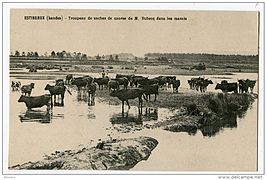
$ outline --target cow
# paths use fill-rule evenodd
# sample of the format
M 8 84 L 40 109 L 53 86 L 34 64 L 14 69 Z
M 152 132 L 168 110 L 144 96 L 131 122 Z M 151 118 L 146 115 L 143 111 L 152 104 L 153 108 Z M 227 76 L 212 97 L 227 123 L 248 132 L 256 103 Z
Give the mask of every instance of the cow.
M 130 75 L 116 74 L 116 78 L 115 76 L 116 79 L 124 77 L 128 79 L 129 82 L 131 82 L 132 78 L 136 75 L 132 74 Z
M 248 85 L 245 80 L 241 79 L 242 80 L 238 80 L 239 86 L 239 93 L 247 93 L 248 91 L 248 87 L 249 89 Z
M 144 94 L 145 94 L 147 98 L 146 99 L 147 101 L 150 100 L 150 95 L 153 94 L 155 95 L 154 101 L 156 101 L 157 96 L 159 93 L 159 86 L 158 84 L 155 84 L 151 85 L 139 85 L 139 88 L 142 88 L 144 90 Z
M 197 83 L 199 83 L 199 87 L 201 92 L 205 92 L 206 91 L 209 84 L 213 84 L 213 82 L 211 80 L 205 79 L 199 82 Z
M 44 94 L 46 95 L 36 96 L 29 97 L 24 95 L 23 96 L 22 94 L 18 100 L 18 102 L 23 102 L 25 103 L 28 110 L 32 109 L 33 108 L 39 108 L 45 105 L 46 105 L 48 110 L 50 109 L 50 100 L 51 98 L 49 94 Z
M 131 78 L 133 79 L 130 81 L 130 86 L 134 86 L 137 87 L 138 86 L 138 82 L 141 81 L 148 79 L 147 77 L 139 76 L 135 76 Z
M 166 76 L 165 79 L 166 77 L 166 82 L 168 85 L 169 88 L 170 86 L 172 83 L 172 82 L 176 80 L 176 76 Z
M 88 106 L 96 104 L 95 103 L 95 95 L 96 91 L 97 83 L 93 82 L 89 83 L 87 83 L 86 88 L 86 90 L 88 94 Z
M 102 89 L 103 91 L 103 86 L 106 86 L 106 90 L 108 85 L 109 79 L 108 77 L 103 77 L 105 78 L 94 78 L 94 83 L 95 81 L 98 85 L 99 86 L 99 90 Z
M 250 88 L 251 93 L 253 93 L 253 90 L 255 86 L 256 82 L 256 80 L 252 80 L 246 79 L 246 83 L 247 83 L 249 88 Z
M 118 81 L 114 80 L 110 80 L 108 83 L 108 87 L 109 91 L 114 90 L 119 90 L 119 85 Z
M 118 85 L 123 85 L 123 88 L 126 89 L 127 89 L 129 81 L 128 80 L 126 77 L 121 77 L 123 78 L 118 78 L 114 79 L 120 84 Z
M 129 109 L 130 109 L 130 106 L 128 101 L 129 99 L 133 99 L 138 98 L 139 102 L 138 106 L 140 111 L 141 108 L 142 110 L 142 104 L 143 102 L 142 97 L 144 93 L 144 89 L 139 88 L 135 88 L 131 89 L 124 89 L 112 91 L 109 96 L 116 97 L 120 100 L 122 101 L 122 112 L 124 112 L 124 102 L 126 101 L 127 104 Z
M 71 84 L 70 83 L 73 79 L 73 74 L 68 74 L 66 77 L 65 83 L 67 84 Z
M 93 82 L 93 78 L 89 76 L 86 76 L 82 77 L 74 78 L 71 83 L 72 85 L 76 85 L 78 89 L 78 91 L 80 91 L 82 87 L 86 87 L 87 83 L 89 83 Z
M 28 85 L 23 85 L 21 88 L 22 95 L 24 92 L 25 96 L 28 94 L 28 96 L 30 96 L 32 91 L 32 88 L 33 90 L 35 84 L 33 83 L 32 83 Z
M 180 86 L 181 85 L 180 80 L 173 80 L 169 83 L 173 85 L 173 91 L 174 93 L 174 88 L 178 94 L 178 89 Z
M 51 98 L 51 106 L 53 106 L 52 96 L 53 97 L 54 95 L 54 102 L 56 105 L 56 95 L 60 95 L 61 97 L 61 104 L 63 107 L 64 103 L 64 98 L 66 87 L 64 86 L 54 86 L 47 84 L 44 90 L 48 90 L 50 92 Z M 71 94 L 69 91 L 68 92 Z
M 14 81 L 10 82 L 13 83 L 11 85 L 12 91 L 19 90 L 19 89 L 21 85 L 20 81 Z
M 220 89 L 222 90 L 222 92 L 226 93 L 234 91 L 232 92 L 237 93 L 238 91 L 238 87 L 237 83 L 228 83 L 226 84 L 217 84 L 215 88 L 215 90 Z

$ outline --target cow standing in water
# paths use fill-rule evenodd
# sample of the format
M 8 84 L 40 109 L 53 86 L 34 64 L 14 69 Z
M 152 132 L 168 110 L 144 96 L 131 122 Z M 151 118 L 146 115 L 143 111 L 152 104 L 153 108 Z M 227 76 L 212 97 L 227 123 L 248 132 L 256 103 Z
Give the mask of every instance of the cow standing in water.
M 53 108 L 53 101 L 52 99 L 54 95 L 54 102 L 56 105 L 56 95 L 60 95 L 61 97 L 61 105 L 64 106 L 64 96 L 66 88 L 65 86 L 54 86 L 47 84 L 45 88 L 45 90 L 48 90 L 50 92 L 51 96 L 51 105 Z M 71 95 L 70 91 L 68 91 L 70 95 Z
M 23 102 L 25 103 L 28 110 L 32 109 L 33 108 L 39 108 L 45 105 L 47 106 L 47 110 L 51 109 L 50 108 L 50 100 L 51 98 L 49 94 L 47 96 L 47 94 L 45 95 L 30 97 L 22 95 L 21 96 L 18 101 L 19 102 Z
M 95 96 L 97 85 L 96 83 L 92 82 L 93 83 L 88 83 L 86 86 L 87 94 L 88 92 L 88 106 L 92 106 L 95 105 Z
M 138 98 L 139 102 L 138 106 L 139 110 L 139 114 L 141 112 L 142 108 L 142 102 L 143 104 L 142 95 L 144 94 L 144 90 L 139 88 L 134 88 L 136 89 L 124 89 L 113 91 L 109 94 L 111 95 L 109 96 L 116 97 L 122 101 L 122 112 L 124 112 L 124 102 L 126 101 L 127 104 L 129 109 L 130 109 L 130 106 L 128 101 L 129 99 L 133 99 Z

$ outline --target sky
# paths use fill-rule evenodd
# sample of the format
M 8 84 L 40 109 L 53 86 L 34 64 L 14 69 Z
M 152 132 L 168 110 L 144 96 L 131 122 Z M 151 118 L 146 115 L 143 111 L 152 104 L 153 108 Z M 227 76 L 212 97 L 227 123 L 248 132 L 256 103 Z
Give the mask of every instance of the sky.
M 233 11 L 150 11 L 139 10 L 137 11 L 122 10 L 118 11 L 114 10 L 75 10 L 21 9 L 12 9 L 10 16 L 10 51 L 15 53 L 15 50 L 24 51 L 36 51 L 40 54 L 53 51 L 82 52 L 90 56 L 107 54 L 122 53 L 131 53 L 137 56 L 142 56 L 146 53 L 150 52 L 161 53 L 204 53 L 253 55 L 258 54 L 258 16 L 257 12 Z M 24 16 L 58 16 L 63 17 L 63 21 L 50 21 L 24 20 Z M 186 17 L 187 20 L 142 20 L 142 17 L 173 17 Z M 112 17 L 112 20 L 69 20 L 69 16 L 76 17 Z M 115 17 L 138 17 L 139 20 L 114 20 Z

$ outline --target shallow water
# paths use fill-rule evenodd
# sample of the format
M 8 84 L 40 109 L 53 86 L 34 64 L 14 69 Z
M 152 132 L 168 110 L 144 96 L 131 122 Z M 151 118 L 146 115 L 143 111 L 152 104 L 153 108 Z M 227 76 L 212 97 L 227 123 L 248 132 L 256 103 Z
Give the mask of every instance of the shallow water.
M 16 102 L 20 96 L 20 92 L 16 91 L 10 92 L 9 151 L 9 166 L 29 161 L 33 161 L 41 159 L 44 154 L 49 154 L 57 150 L 73 149 L 83 144 L 96 144 L 99 139 L 131 137 L 137 137 L 141 135 L 155 137 L 160 143 L 153 152 L 148 160 L 139 163 L 131 170 L 173 170 L 177 171 L 192 170 L 246 170 L 251 171 L 255 170 L 256 159 L 257 137 L 257 119 L 254 118 L 257 113 L 256 101 L 243 119 L 239 119 L 232 125 L 221 127 L 220 131 L 216 132 L 216 136 L 203 136 L 203 131 L 198 130 L 194 136 L 189 136 L 188 133 L 174 133 L 158 129 L 147 129 L 141 128 L 170 118 L 175 112 L 168 109 L 160 108 L 144 107 L 140 116 L 137 107 L 132 106 L 130 110 L 122 113 L 120 104 L 117 106 L 102 102 L 96 97 L 94 106 L 88 106 L 85 94 L 76 92 L 75 88 L 68 87 L 72 94 L 65 93 L 65 101 L 64 106 L 55 106 L 51 112 L 47 113 L 45 107 L 38 109 L 27 111 L 25 104 Z M 38 80 L 37 73 L 34 78 L 29 77 L 25 79 L 25 74 L 11 75 L 10 82 L 13 80 L 19 81 L 23 84 L 35 83 L 35 87 L 32 92 L 32 96 L 35 96 L 49 93 L 43 89 L 47 83 L 54 84 L 53 78 L 64 78 L 64 76 L 52 76 L 47 80 Z M 240 74 L 231 75 L 212 75 L 204 77 L 213 80 L 214 84 L 208 87 L 208 91 L 214 91 L 215 83 L 222 81 L 217 77 L 222 77 L 230 82 L 234 82 L 241 78 L 257 79 L 257 74 Z M 187 82 L 192 76 L 177 76 L 181 81 L 180 93 L 190 91 Z M 101 76 L 99 74 L 94 74 L 86 73 L 95 77 Z M 257 92 L 257 83 L 254 91 Z M 113 74 L 108 74 L 112 77 L 116 76 Z M 169 89 L 163 91 L 172 91 Z

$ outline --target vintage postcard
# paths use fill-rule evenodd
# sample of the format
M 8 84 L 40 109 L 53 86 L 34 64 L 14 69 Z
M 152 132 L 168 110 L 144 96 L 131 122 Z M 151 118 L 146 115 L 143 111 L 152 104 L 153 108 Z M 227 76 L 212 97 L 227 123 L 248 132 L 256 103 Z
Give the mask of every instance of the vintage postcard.
M 197 172 L 216 173 L 249 173 L 256 174 L 262 172 L 262 145 L 262 117 L 259 113 L 261 108 L 262 86 L 263 80 L 259 69 L 262 62 L 262 43 L 261 21 L 263 14 L 259 8 L 240 10 L 236 9 L 214 10 L 137 9 L 123 8 L 114 9 L 84 8 L 35 8 L 23 7 L 17 8 L 12 6 L 8 10 L 9 15 L 8 40 L 10 44 L 6 53 L 8 67 L 4 87 L 7 91 L 8 102 L 5 122 L 6 142 L 5 166 L 6 172 L 21 174 L 29 172 L 42 174 L 46 170 L 45 174 L 67 173 L 97 173 L 105 169 L 108 173 L 182 173 L 188 174 Z

